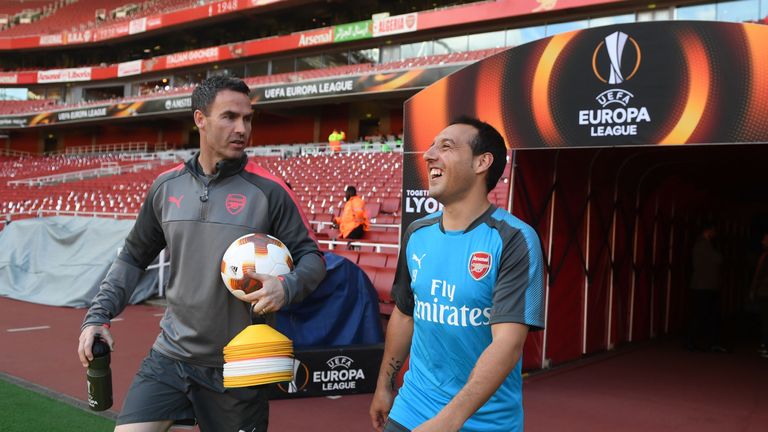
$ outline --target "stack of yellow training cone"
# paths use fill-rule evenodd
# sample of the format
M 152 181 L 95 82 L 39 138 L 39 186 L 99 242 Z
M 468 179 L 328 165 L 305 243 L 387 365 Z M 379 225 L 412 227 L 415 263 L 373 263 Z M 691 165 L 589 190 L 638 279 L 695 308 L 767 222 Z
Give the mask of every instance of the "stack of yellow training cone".
M 291 381 L 293 377 L 293 348 L 292 341 L 276 330 L 265 324 L 249 325 L 229 342 L 223 349 L 225 363 L 223 369 L 223 383 L 225 388 L 244 387 L 279 382 Z

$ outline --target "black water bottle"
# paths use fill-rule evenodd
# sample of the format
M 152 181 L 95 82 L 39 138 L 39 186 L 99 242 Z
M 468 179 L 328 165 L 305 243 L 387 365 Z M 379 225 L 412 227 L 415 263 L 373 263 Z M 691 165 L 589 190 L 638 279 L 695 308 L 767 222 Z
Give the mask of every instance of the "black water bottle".
M 87 370 L 87 386 L 89 407 L 95 411 L 103 411 L 108 409 L 113 405 L 112 392 L 112 379 L 110 365 L 110 347 L 97 335 L 92 346 L 93 360 L 90 361 Z

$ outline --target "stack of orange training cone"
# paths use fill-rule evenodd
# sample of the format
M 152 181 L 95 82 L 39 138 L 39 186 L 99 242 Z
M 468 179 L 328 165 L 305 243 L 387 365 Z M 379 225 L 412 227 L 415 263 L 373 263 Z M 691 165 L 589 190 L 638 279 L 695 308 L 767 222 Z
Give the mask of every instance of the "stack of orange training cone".
M 228 388 L 253 386 L 279 382 L 291 381 L 293 377 L 293 348 L 292 341 L 276 330 L 265 324 L 257 324 L 248 326 L 230 341 L 223 349 L 224 359 L 223 375 L 224 387 Z

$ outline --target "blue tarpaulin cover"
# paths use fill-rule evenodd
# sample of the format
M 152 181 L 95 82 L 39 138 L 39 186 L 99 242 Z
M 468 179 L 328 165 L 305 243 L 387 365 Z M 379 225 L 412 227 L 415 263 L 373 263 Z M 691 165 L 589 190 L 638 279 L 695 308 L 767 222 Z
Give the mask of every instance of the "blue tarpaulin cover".
M 314 292 L 300 303 L 284 307 L 277 315 L 276 328 L 293 341 L 295 347 L 326 346 L 338 346 L 383 343 L 383 335 L 379 311 L 377 294 L 370 280 L 358 266 L 345 258 L 330 252 L 325 252 L 327 275 Z

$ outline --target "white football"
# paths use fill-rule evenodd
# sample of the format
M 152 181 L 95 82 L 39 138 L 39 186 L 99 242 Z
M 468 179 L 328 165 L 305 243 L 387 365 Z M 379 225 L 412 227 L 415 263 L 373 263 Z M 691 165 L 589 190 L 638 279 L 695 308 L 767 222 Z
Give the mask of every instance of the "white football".
M 224 253 L 221 263 L 221 274 L 223 282 L 229 291 L 238 298 L 242 300 L 245 295 L 260 289 L 262 285 L 260 281 L 247 278 L 243 275 L 249 272 L 253 272 L 275 276 L 286 274 L 293 270 L 294 266 L 290 252 L 284 244 L 276 238 L 265 234 L 256 233 L 245 235 L 233 241 Z

